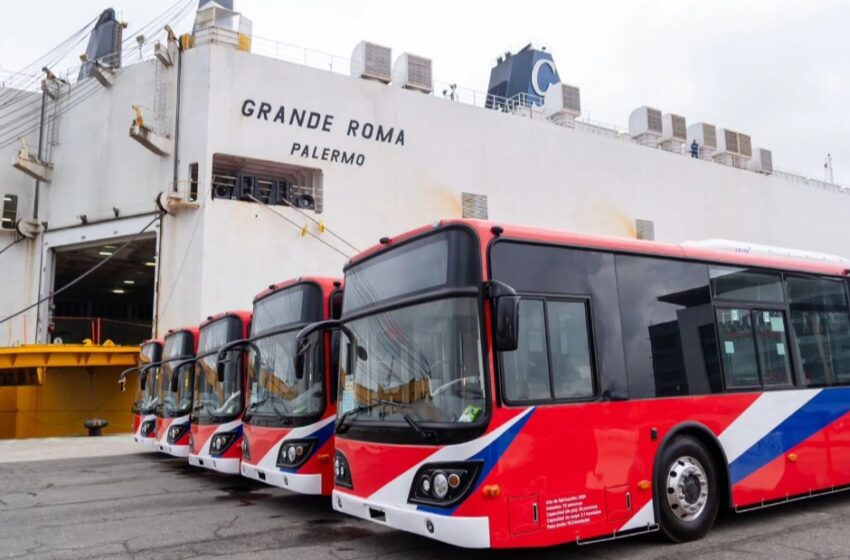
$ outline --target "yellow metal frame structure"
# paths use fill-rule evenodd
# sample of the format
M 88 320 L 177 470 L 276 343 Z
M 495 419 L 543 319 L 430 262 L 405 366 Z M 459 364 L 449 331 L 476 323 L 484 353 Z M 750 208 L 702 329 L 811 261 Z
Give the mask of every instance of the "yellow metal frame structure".
M 138 346 L 114 346 L 110 345 L 98 346 L 82 344 L 78 345 L 28 345 L 0 348 L 0 386 L 43 384 L 45 371 L 50 368 L 63 368 L 132 367 L 137 365 L 140 350 Z M 9 382 L 16 378 L 25 382 L 21 383 Z

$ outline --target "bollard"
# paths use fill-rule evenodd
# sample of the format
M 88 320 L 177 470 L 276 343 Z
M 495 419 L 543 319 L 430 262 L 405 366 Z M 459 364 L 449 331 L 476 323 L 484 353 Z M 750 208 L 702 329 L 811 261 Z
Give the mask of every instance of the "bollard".
M 101 436 L 101 430 L 108 426 L 108 421 L 103 419 L 93 418 L 94 419 L 89 419 L 84 422 L 84 426 L 88 431 L 88 436 L 92 437 L 95 436 Z

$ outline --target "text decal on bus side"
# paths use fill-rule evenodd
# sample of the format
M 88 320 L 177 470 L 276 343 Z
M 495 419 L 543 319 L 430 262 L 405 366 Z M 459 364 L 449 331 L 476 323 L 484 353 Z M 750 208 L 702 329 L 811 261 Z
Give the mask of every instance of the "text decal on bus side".
M 331 133 L 335 125 L 335 115 L 280 105 L 273 105 L 265 101 L 258 102 L 249 98 L 244 100 L 241 106 L 242 116 L 288 126 Z M 397 146 L 405 146 L 405 129 L 382 125 L 350 118 L 346 123 L 345 136 Z M 305 158 L 359 166 L 365 165 L 365 154 L 329 147 L 318 146 L 300 142 L 292 142 L 289 154 Z

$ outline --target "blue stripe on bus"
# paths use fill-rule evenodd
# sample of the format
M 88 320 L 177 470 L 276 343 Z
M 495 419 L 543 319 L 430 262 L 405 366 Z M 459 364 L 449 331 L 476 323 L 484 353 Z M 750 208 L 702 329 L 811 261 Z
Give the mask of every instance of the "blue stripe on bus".
M 498 462 L 535 411 L 532 407 L 527 413 L 503 433 L 480 451 L 466 460 L 469 461 L 483 461 L 482 469 L 480 473 L 475 487 L 470 493 L 474 492 L 481 485 L 493 468 Z M 417 506 L 417 510 L 431 513 L 439 515 L 452 515 L 457 508 L 461 505 L 462 502 L 450 508 L 439 508 L 428 506 Z
M 294 474 L 306 465 L 312 455 L 313 455 L 319 451 L 335 432 L 335 421 L 332 421 L 316 431 L 302 438 L 297 438 L 297 440 L 308 439 L 314 438 L 317 440 L 310 453 L 310 456 L 297 468 L 278 467 L 280 471 L 285 473 Z M 284 445 L 288 442 L 284 441 L 281 445 Z
M 842 416 L 850 412 L 850 388 L 828 388 L 819 393 L 747 450 L 730 464 L 729 471 L 732 483 L 736 484 L 788 451 L 822 430 Z

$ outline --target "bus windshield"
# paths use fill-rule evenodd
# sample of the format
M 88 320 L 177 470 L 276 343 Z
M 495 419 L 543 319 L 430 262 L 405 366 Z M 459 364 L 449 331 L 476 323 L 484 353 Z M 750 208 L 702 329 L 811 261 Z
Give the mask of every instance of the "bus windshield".
M 151 363 L 160 360 L 161 356 L 161 345 L 157 342 L 152 341 L 142 345 L 140 350 L 139 365 L 139 370 Z M 133 413 L 145 413 L 144 411 L 148 406 L 149 392 L 153 396 L 155 384 L 147 384 L 143 391 L 141 384 L 141 372 L 140 374 L 139 383 L 136 384 L 136 389 L 133 408 Z
M 325 403 L 323 378 L 323 369 L 319 363 L 310 363 L 301 379 L 297 379 L 294 369 L 295 336 L 301 327 L 322 318 L 322 296 L 318 286 L 310 284 L 300 284 L 268 295 L 255 303 L 252 328 L 252 337 L 258 337 L 255 343 L 260 352 L 259 360 L 253 348 L 248 352 L 249 382 L 246 422 L 271 426 L 292 424 L 297 419 L 315 417 L 323 412 Z M 263 338 L 262 333 L 285 328 L 285 332 Z
M 161 417 L 169 418 L 188 415 L 191 410 L 193 391 L 192 374 L 194 369 L 192 363 L 175 370 L 174 366 L 180 361 L 176 358 L 192 358 L 194 342 L 191 332 L 181 331 L 168 336 L 165 341 L 163 352 L 163 358 L 165 362 L 159 369 L 157 377 L 158 393 L 158 413 Z M 178 375 L 175 392 L 171 390 L 173 375 Z
M 164 363 L 159 372 L 159 405 L 160 415 L 164 418 L 171 418 L 184 416 L 190 413 L 192 407 L 193 387 L 192 381 L 194 364 L 187 364 L 175 370 L 174 366 L 176 362 Z M 176 391 L 171 391 L 172 378 L 177 375 Z
M 195 388 L 193 414 L 193 419 L 202 424 L 219 423 L 241 414 L 243 406 L 242 383 L 242 351 L 237 349 L 232 350 L 225 354 L 224 378 L 219 382 L 217 370 L 216 350 L 225 344 L 241 338 L 243 331 L 242 321 L 237 317 L 229 316 L 205 325 L 200 333 L 198 355 L 209 354 L 198 360 L 195 375 Z
M 345 371 L 351 346 L 350 341 L 341 347 L 338 416 L 348 422 L 390 422 L 396 424 L 438 423 L 456 425 L 473 423 L 483 416 L 485 409 L 484 375 L 478 293 L 479 272 L 476 268 L 475 244 L 472 236 L 461 230 L 448 230 L 407 244 L 356 265 L 347 271 L 343 318 L 354 316 L 344 323 L 355 335 L 359 348 L 356 368 L 352 376 Z
M 141 414 L 155 414 L 156 412 L 159 400 L 158 396 L 159 380 L 159 376 L 160 368 L 156 367 L 151 367 L 146 373 L 147 378 L 145 388 L 143 392 L 143 398 L 140 407 Z

